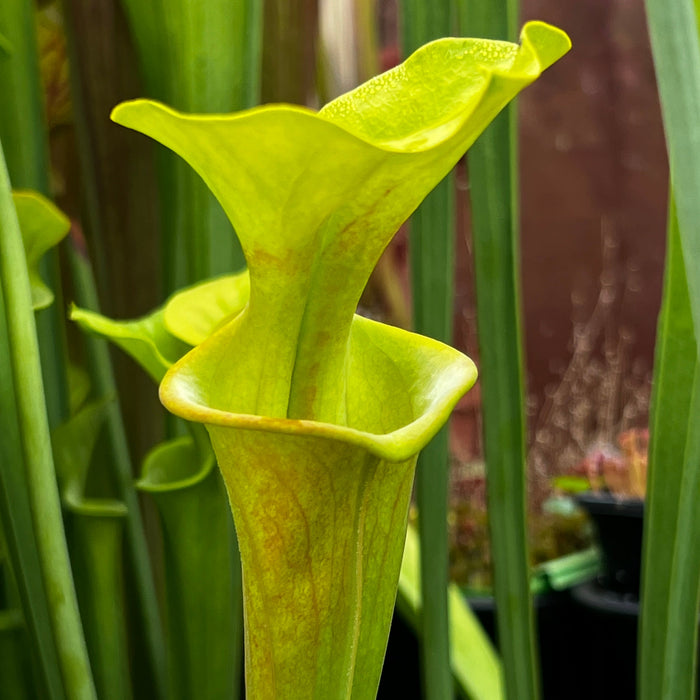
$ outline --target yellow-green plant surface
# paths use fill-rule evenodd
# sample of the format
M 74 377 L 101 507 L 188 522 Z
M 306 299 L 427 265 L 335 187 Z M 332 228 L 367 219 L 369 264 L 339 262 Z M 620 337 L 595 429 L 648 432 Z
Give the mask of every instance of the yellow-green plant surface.
M 246 630 L 247 692 L 253 697 L 370 698 L 376 694 L 396 590 L 416 455 L 446 420 L 454 404 L 476 379 L 471 360 L 438 342 L 354 316 L 354 310 L 372 268 L 395 231 L 506 103 L 570 47 L 567 36 L 540 22 L 524 27 L 521 46 L 504 42 L 450 39 L 432 42 L 396 68 L 330 103 L 319 112 L 287 106 L 268 106 L 229 116 L 188 116 L 144 99 L 120 105 L 112 114 L 115 121 L 148 134 L 181 155 L 207 182 L 237 230 L 250 272 L 250 299 L 241 313 L 189 353 L 169 371 L 161 385 L 161 397 L 168 408 L 182 417 L 207 424 L 229 495 L 239 537 L 243 567 Z

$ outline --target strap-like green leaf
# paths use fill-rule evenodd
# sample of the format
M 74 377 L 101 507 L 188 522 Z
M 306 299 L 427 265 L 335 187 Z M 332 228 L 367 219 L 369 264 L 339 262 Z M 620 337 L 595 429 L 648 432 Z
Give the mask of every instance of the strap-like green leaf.
M 698 339 L 700 331 L 700 203 L 698 192 L 700 185 L 700 131 L 697 124 L 700 111 L 700 4 L 695 0 L 677 0 L 669 4 L 659 0 L 645 0 L 646 9 L 669 158 L 672 194 L 669 218 L 668 251 L 664 295 L 658 331 L 650 422 L 651 432 L 649 475 L 645 518 L 639 670 L 640 699 L 653 700 L 660 697 L 687 700 L 697 696 L 696 676 L 698 631 L 697 617 L 700 606 L 700 520 L 696 497 L 700 489 L 700 434 L 696 428 L 700 415 L 700 361 Z
M 8 343 L 8 353 L 15 392 L 15 409 L 23 467 L 27 475 L 27 485 L 42 574 L 49 601 L 49 614 L 66 694 L 72 697 L 90 699 L 96 696 L 83 636 L 65 539 L 58 490 L 56 485 L 41 371 L 36 328 L 31 303 L 31 294 L 20 230 L 10 191 L 8 174 L 0 146 L 0 286 L 4 302 Z
M 671 203 L 663 302 L 658 326 L 650 427 L 649 466 L 645 522 L 640 649 L 640 698 L 651 700 L 660 697 L 690 698 L 695 696 L 694 665 L 696 657 L 693 647 L 697 626 L 689 612 L 696 604 L 698 573 L 686 569 L 697 557 L 683 553 L 684 548 L 696 553 L 697 530 L 693 510 L 697 510 L 695 503 L 680 507 L 684 501 L 683 492 L 692 493 L 688 485 L 697 469 L 687 447 L 690 434 L 697 432 L 694 427 L 700 418 L 693 400 L 693 391 L 698 379 L 697 348 L 679 229 L 674 207 Z M 683 575 L 692 586 L 689 591 L 684 584 Z M 675 694 L 667 694 L 672 686 Z

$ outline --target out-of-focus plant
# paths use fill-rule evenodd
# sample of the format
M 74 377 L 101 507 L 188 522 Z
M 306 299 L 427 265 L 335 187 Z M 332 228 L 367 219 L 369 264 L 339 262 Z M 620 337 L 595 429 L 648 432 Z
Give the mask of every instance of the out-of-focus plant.
M 449 520 L 450 548 L 450 571 L 452 580 L 475 594 L 493 594 L 493 578 L 491 544 L 489 536 L 485 467 L 481 462 L 454 465 L 452 471 Z M 550 499 L 543 504 L 531 503 L 528 512 L 528 524 L 529 562 L 532 580 L 533 568 L 559 558 L 588 549 L 591 545 L 591 535 L 584 514 L 568 503 L 564 505 Z
M 450 651 L 447 599 L 448 563 L 447 508 L 449 476 L 449 432 L 447 426 L 426 447 L 419 459 L 416 478 L 416 500 L 420 515 L 418 526 L 421 545 L 421 579 L 424 595 L 423 614 L 421 618 L 421 656 L 424 690 L 428 699 L 444 697 L 452 692 L 449 655 Z M 430 194 L 412 216 L 409 225 L 409 251 L 413 314 L 413 329 L 448 344 L 452 342 L 455 265 L 455 186 L 453 173 L 449 172 Z M 412 51 L 425 42 L 453 33 L 450 3 L 445 0 L 426 2 L 422 0 L 405 0 L 400 3 L 401 11 L 402 46 L 405 53 Z
M 527 530 L 526 482 L 527 478 L 524 373 L 521 326 L 519 257 L 520 235 L 519 181 L 521 174 L 518 151 L 517 103 L 513 103 L 496 118 L 468 156 L 477 318 L 480 361 L 484 369 L 481 386 L 484 454 L 487 468 L 489 524 L 492 554 L 499 644 L 504 663 L 506 697 L 519 700 L 534 700 L 540 696 L 539 669 L 534 610 L 531 596 Z M 516 0 L 471 0 L 457 3 L 461 31 L 474 31 L 489 38 L 513 38 L 519 25 L 520 3 Z
M 553 479 L 553 487 L 566 492 L 594 491 L 605 491 L 619 497 L 644 499 L 646 492 L 649 432 L 646 427 L 625 431 L 618 436 L 618 448 L 611 446 L 596 446 L 590 450 L 582 461 L 571 470 L 571 474 Z
M 604 233 L 602 244 L 603 270 L 600 277 L 600 289 L 592 313 L 585 312 L 585 295 L 575 294 L 572 300 L 572 358 L 562 371 L 558 383 L 547 392 L 547 398 L 537 413 L 528 460 L 538 492 L 547 494 L 552 486 L 565 493 L 604 489 L 617 495 L 643 499 L 646 489 L 646 459 L 648 436 L 648 420 L 651 376 L 641 359 L 629 357 L 633 334 L 628 328 L 620 327 L 619 320 L 626 305 L 638 303 L 639 279 L 633 263 L 621 275 L 616 257 L 617 244 L 613 237 Z
M 64 691 L 71 698 L 94 698 L 95 692 L 75 591 L 64 531 L 43 388 L 33 300 L 46 303 L 48 290 L 34 277 L 33 292 L 26 260 L 26 250 L 45 249 L 67 232 L 67 221 L 44 200 L 32 196 L 21 199 L 25 234 L 23 241 L 16 209 L 13 203 L 4 158 L 0 147 L 0 283 L 2 319 L 7 332 L 3 334 L 3 396 L 9 404 L 2 413 L 3 429 L 10 442 L 2 452 L 0 488 L 3 499 L 2 520 L 23 594 L 23 602 L 35 642 L 35 649 L 45 668 L 45 677 L 39 680 L 42 691 L 57 695 Z M 45 606 L 50 632 L 35 615 Z M 55 674 L 58 669 L 62 686 L 57 688 Z M 20 551 L 25 546 L 30 548 L 29 552 Z

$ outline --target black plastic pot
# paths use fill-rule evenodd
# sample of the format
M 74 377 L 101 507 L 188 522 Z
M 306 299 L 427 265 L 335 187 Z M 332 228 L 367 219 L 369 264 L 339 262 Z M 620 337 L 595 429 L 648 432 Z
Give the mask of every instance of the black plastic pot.
M 378 691 L 377 700 L 394 700 L 398 698 L 405 700 L 420 700 L 423 696 L 422 691 L 420 667 L 420 653 L 417 639 L 413 630 L 396 610 L 393 619 L 380 684 Z
M 579 696 L 599 700 L 636 700 L 636 664 L 639 605 L 635 594 L 618 592 L 604 588 L 596 580 L 575 586 L 571 592 L 572 603 L 580 609 L 579 625 L 573 632 L 588 646 L 582 659 L 586 659 L 586 672 L 578 677 Z
M 590 700 L 595 696 L 589 694 L 587 687 L 571 681 L 581 674 L 582 662 L 591 651 L 587 648 L 588 638 L 577 634 L 585 612 L 579 607 L 573 605 L 568 590 L 535 595 L 540 661 L 541 659 L 543 700 Z M 421 684 L 419 648 L 413 630 L 395 613 L 377 700 L 421 700 L 423 696 Z M 497 640 L 494 597 L 489 596 L 468 598 L 468 603 L 497 647 Z
M 590 697 L 602 700 L 633 700 L 636 696 L 636 664 L 644 505 L 643 500 L 619 498 L 609 494 L 588 492 L 576 496 L 577 503 L 589 514 L 595 528 L 601 555 L 601 568 L 597 579 L 574 587 L 571 592 L 572 601 L 582 610 L 581 624 L 577 633 L 590 644 L 589 654 L 591 662 L 582 683 Z
M 587 492 L 577 496 L 576 501 L 588 514 L 593 522 L 601 552 L 601 572 L 597 580 L 602 588 L 624 595 L 628 594 L 638 599 L 641 576 L 641 560 L 643 525 L 644 501 L 637 499 L 621 499 L 609 494 Z
M 577 633 L 583 621 L 583 610 L 571 602 L 570 589 L 537 594 L 534 598 L 542 688 L 542 697 L 546 700 L 590 700 L 596 696 L 589 694 L 588 688 L 583 686 L 578 682 L 571 682 L 581 674 L 582 661 L 589 652 L 587 648 L 588 638 Z M 496 606 L 494 597 L 469 598 L 469 604 L 496 646 L 498 646 L 496 619 Z

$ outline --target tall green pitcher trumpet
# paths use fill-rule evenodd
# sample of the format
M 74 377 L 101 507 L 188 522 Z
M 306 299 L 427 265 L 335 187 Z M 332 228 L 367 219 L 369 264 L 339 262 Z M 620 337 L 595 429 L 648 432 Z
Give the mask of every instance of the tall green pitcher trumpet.
M 543 23 L 529 23 L 523 30 L 521 45 L 472 39 L 445 39 L 428 44 L 395 69 L 373 79 L 317 111 L 275 104 L 230 115 L 186 115 L 145 99 L 122 104 L 112 113 L 115 121 L 149 135 L 182 156 L 201 175 L 221 203 L 238 234 L 250 271 L 250 296 L 244 309 L 175 364 L 161 383 L 161 400 L 172 413 L 207 426 L 228 493 L 240 543 L 244 588 L 247 693 L 253 698 L 372 698 L 376 695 L 393 608 L 416 456 L 448 418 L 453 406 L 476 379 L 475 366 L 465 355 L 436 341 L 356 316 L 354 312 L 371 271 L 396 230 L 513 96 L 570 48 L 567 36 Z

